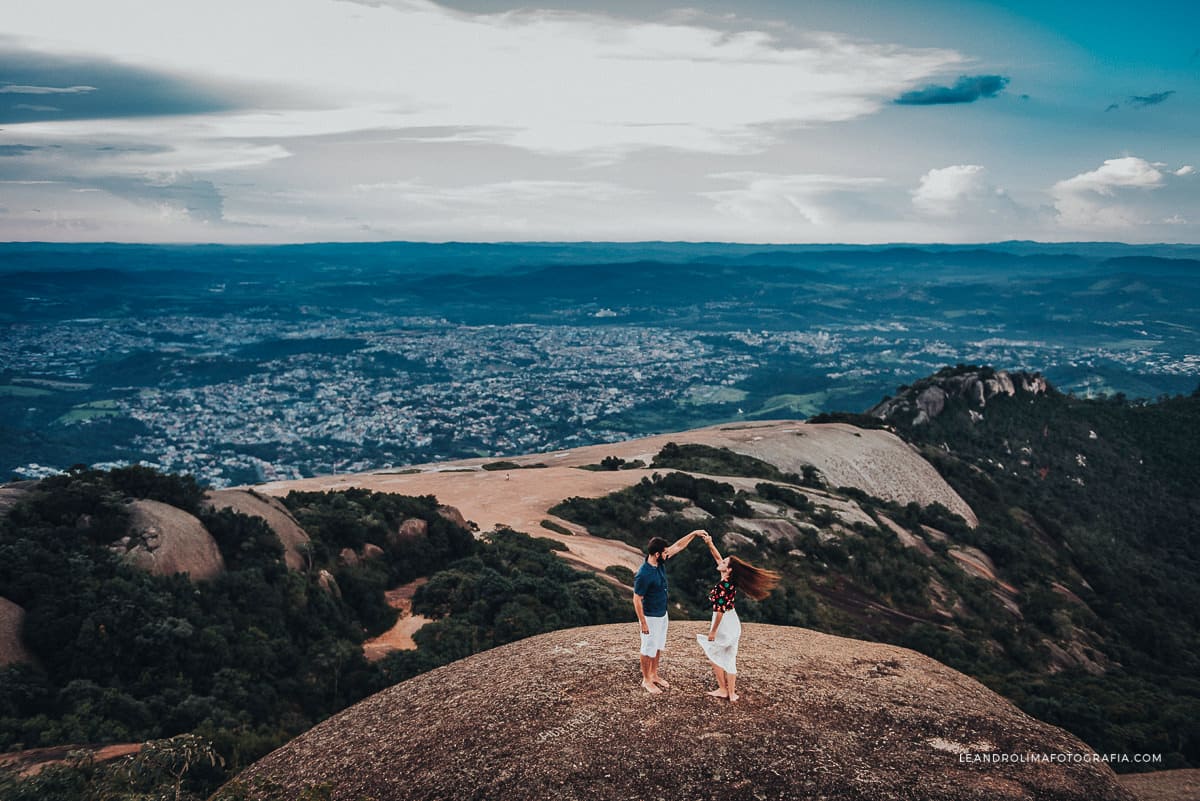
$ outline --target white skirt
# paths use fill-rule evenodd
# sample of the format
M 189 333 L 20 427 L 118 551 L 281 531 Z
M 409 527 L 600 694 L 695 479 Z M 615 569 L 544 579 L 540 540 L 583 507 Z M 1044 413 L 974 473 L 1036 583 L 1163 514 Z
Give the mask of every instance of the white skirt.
M 735 609 L 731 609 L 724 614 L 713 641 L 709 641 L 706 634 L 696 634 L 697 641 L 709 660 L 728 673 L 737 675 L 736 658 L 741 632 L 741 624 Z M 713 617 L 714 621 L 716 617 L 715 611 Z

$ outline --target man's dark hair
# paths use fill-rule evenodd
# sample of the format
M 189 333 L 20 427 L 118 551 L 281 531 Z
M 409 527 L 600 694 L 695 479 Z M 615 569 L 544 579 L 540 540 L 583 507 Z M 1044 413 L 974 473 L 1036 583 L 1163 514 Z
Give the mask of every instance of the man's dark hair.
M 649 540 L 646 546 L 647 555 L 661 554 L 668 546 L 667 541 L 661 537 L 655 536 Z

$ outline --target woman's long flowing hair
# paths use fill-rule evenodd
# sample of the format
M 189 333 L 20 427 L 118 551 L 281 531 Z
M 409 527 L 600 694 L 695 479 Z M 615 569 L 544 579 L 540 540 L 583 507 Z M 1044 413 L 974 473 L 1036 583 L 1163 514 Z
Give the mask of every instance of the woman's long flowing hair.
M 748 563 L 736 556 L 729 556 L 732 582 L 739 591 L 756 600 L 761 600 L 767 597 L 780 581 L 782 576 L 778 572 L 757 567 Z

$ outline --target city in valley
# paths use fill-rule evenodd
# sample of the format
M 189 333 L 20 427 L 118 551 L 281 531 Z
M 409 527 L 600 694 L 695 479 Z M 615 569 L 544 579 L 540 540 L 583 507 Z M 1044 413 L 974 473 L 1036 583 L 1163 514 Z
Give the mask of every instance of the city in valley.
M 90 248 L 85 257 L 68 246 L 9 246 L 3 298 L 5 336 L 0 341 L 1 471 L 20 477 L 41 477 L 77 464 L 150 464 L 219 486 L 391 467 L 461 457 L 530 453 L 732 420 L 802 417 L 833 410 L 860 412 L 913 379 L 960 362 L 1042 371 L 1063 391 L 1151 398 L 1193 390 L 1200 381 L 1199 282 L 1191 252 L 1142 254 L 1136 247 L 1101 257 L 1069 254 L 1069 246 L 983 251 L 860 248 L 828 253 L 809 248 L 716 251 L 681 246 L 644 261 L 634 245 L 599 254 L 592 248 L 539 265 L 537 246 L 513 246 L 494 257 L 455 258 L 451 244 L 435 263 L 395 263 L 398 245 L 356 246 L 344 258 L 293 248 L 288 265 L 276 265 L 272 248 L 227 248 L 197 255 L 184 248 Z M 1038 273 L 1046 259 L 1060 265 L 1053 279 Z

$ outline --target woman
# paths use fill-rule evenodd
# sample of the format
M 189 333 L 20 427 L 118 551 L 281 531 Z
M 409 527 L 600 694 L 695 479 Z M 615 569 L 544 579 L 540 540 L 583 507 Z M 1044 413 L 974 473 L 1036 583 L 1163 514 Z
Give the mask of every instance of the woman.
M 756 600 L 763 600 L 780 582 L 780 574 L 753 566 L 735 556 L 722 557 L 709 534 L 703 531 L 700 536 L 705 540 L 716 562 L 721 581 L 708 593 L 714 613 L 708 635 L 696 634 L 697 641 L 711 662 L 719 687 L 706 694 L 720 698 L 728 698 L 732 704 L 741 697 L 736 693 L 736 658 L 741 631 L 741 625 L 735 607 L 736 596 L 739 591 Z

